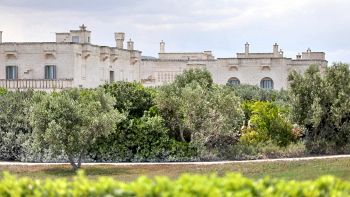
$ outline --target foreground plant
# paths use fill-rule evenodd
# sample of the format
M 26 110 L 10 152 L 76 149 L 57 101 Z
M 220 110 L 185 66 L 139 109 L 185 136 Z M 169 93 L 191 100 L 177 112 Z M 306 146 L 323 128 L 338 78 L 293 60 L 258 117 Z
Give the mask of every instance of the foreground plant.
M 315 197 L 322 196 L 350 196 L 350 182 L 340 180 L 331 176 L 325 176 L 313 181 L 288 181 L 281 179 L 276 179 L 266 178 L 259 180 L 255 180 L 249 179 L 238 174 L 228 174 L 223 177 L 219 177 L 215 175 L 183 175 L 176 180 L 171 180 L 166 177 L 157 177 L 153 179 L 142 177 L 135 181 L 130 183 L 125 183 L 106 177 L 101 177 L 97 180 L 88 180 L 81 171 L 71 182 L 64 179 L 60 179 L 52 180 L 48 179 L 44 181 L 25 178 L 17 179 L 6 172 L 0 180 L 0 196 L 82 196 L 175 196 L 271 196 L 301 196 L 311 196 Z

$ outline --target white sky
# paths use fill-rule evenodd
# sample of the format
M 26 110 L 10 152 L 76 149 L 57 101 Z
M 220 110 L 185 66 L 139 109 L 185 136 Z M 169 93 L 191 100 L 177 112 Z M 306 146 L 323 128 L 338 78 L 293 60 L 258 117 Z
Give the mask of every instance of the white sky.
M 350 0 L 344 0 L 207 0 L 199 0 L 195 1 L 185 0 L 56 0 L 0 0 L 0 29 L 3 33 L 3 42 L 42 41 L 55 41 L 55 32 L 65 32 L 76 28 L 83 23 L 92 31 L 92 40 L 93 44 L 115 46 L 114 32 L 125 32 L 127 39 L 132 38 L 135 42 L 135 48 L 143 51 L 143 55 L 156 56 L 159 51 L 159 42 L 163 39 L 166 43 L 166 51 L 197 51 L 212 50 L 216 57 L 233 57 L 235 53 L 244 51 L 244 43 L 248 41 L 251 45 L 251 52 L 271 52 L 273 43 L 277 42 L 285 52 L 285 56 L 294 58 L 297 53 L 304 51 L 309 47 L 314 51 L 326 51 L 326 57 L 330 63 L 337 61 L 350 62 Z

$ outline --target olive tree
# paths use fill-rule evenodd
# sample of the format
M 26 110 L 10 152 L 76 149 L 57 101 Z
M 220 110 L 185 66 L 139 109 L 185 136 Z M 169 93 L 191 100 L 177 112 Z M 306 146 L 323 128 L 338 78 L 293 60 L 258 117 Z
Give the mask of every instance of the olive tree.
M 306 128 L 306 145 L 309 150 L 314 153 L 337 152 L 344 152 L 344 148 L 350 144 L 350 102 L 349 98 L 350 92 L 350 71 L 348 65 L 339 63 L 327 68 L 324 73 L 321 73 L 318 67 L 312 66 L 303 74 L 292 72 L 289 77 L 292 97 L 293 115 L 295 121 Z
M 102 89 L 90 90 L 69 89 L 58 93 L 56 92 L 49 94 L 37 94 L 34 99 L 35 101 L 32 107 L 30 120 L 33 130 L 34 146 L 40 148 L 46 146 L 50 148 L 54 154 L 58 155 L 64 153 L 67 157 L 74 170 L 80 168 L 82 159 L 88 149 L 95 141 L 99 136 L 106 136 L 115 131 L 116 124 L 123 118 L 113 107 L 114 101 L 113 97 L 105 93 Z
M 21 155 L 23 151 L 22 145 L 29 137 L 31 132 L 31 128 L 29 122 L 29 109 L 31 102 L 33 91 L 18 91 L 14 92 L 10 91 L 1 95 L 1 88 L 0 90 L 0 160 L 20 160 Z
M 174 83 L 161 87 L 155 99 L 156 105 L 160 113 L 166 121 L 167 125 L 170 130 L 170 134 L 180 141 L 194 143 L 199 147 L 207 146 L 212 148 L 220 146 L 222 137 L 238 133 L 243 122 L 244 116 L 243 112 L 240 106 L 240 100 L 229 87 L 214 85 L 211 78 L 210 74 L 207 70 L 195 69 L 186 71 L 177 77 Z M 231 145 L 235 140 L 231 140 Z

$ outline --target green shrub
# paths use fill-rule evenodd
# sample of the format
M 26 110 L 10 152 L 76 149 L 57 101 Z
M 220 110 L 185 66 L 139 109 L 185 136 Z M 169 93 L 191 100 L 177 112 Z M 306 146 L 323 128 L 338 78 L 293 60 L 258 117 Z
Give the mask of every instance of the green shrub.
M 134 82 L 133 83 L 129 82 L 119 81 L 110 84 L 106 84 L 102 86 L 104 88 L 105 92 L 111 94 L 115 99 L 114 107 L 121 112 L 125 113 L 132 118 L 137 117 L 142 117 L 145 111 L 149 110 L 154 104 L 153 99 L 155 93 L 153 89 L 147 88 L 142 85 L 142 84 Z
M 259 147 L 259 152 L 263 159 L 264 158 L 284 158 L 299 157 L 303 157 L 307 155 L 307 150 L 306 152 L 305 144 L 301 142 L 297 142 L 299 143 L 292 143 L 285 147 L 280 147 L 272 143 L 267 143 L 264 145 Z
M 3 88 L 0 88 L 0 96 L 6 94 L 7 93 L 7 89 Z
M 168 134 L 168 130 L 165 126 L 164 121 L 159 115 L 151 116 L 148 112 L 140 118 L 127 119 L 117 126 L 121 127 L 113 134 L 106 137 L 100 138 L 90 150 L 90 156 L 97 161 L 126 161 L 130 162 L 153 161 L 183 160 L 186 160 L 189 156 L 185 153 L 183 153 L 186 149 L 181 143 L 177 144 L 175 140 L 169 138 Z
M 264 89 L 257 87 L 259 86 L 243 84 L 239 85 L 233 85 L 227 84 L 227 86 L 231 88 L 238 97 L 245 101 L 271 101 L 284 102 L 288 102 L 290 99 L 288 93 L 288 91 L 284 90 L 278 90 Z
M 81 173 L 70 181 L 63 179 L 52 180 L 48 179 L 44 181 L 25 178 L 17 179 L 6 172 L 1 180 L 0 178 L 0 196 L 28 196 L 32 197 L 41 196 L 101 196 L 146 196 L 150 197 L 165 196 L 262 196 L 282 196 L 301 197 L 312 196 L 316 197 L 321 196 L 350 196 L 350 182 L 341 180 L 331 176 L 324 176 L 312 181 L 289 181 L 281 179 L 276 179 L 266 178 L 258 180 L 253 180 L 234 173 L 227 174 L 223 177 L 219 177 L 215 175 L 183 175 L 176 180 L 171 180 L 166 177 L 156 177 L 153 179 L 142 177 L 135 181 L 130 183 L 125 183 L 106 177 L 102 177 L 97 180 L 89 180 Z
M 303 142 L 292 143 L 285 147 L 281 147 L 269 141 L 265 142 L 251 144 L 245 143 L 240 142 L 231 147 L 226 153 L 228 159 L 233 160 L 253 160 L 258 159 L 277 158 L 281 158 L 302 157 L 307 156 L 307 151 Z
M 175 81 L 158 89 L 158 93 L 155 98 L 155 102 L 161 116 L 164 118 L 166 126 L 169 130 L 170 137 L 182 142 L 187 142 L 196 147 L 201 158 L 206 160 L 212 158 L 221 158 L 225 149 L 232 145 L 237 141 L 236 139 L 243 122 L 244 118 L 239 99 L 229 87 L 212 84 L 212 79 L 209 71 L 198 69 L 190 69 L 177 77 Z
M 0 92 L 0 160 L 20 160 L 21 154 L 23 153 L 23 149 L 22 145 L 29 137 L 32 129 L 29 123 L 29 110 L 33 94 L 33 91 L 17 91 L 15 92 L 9 92 L 3 95 L 2 96 Z
M 274 103 L 270 102 L 266 102 L 256 101 L 258 102 L 245 103 L 245 112 L 248 108 L 250 118 L 249 120 L 249 124 L 247 128 L 242 129 L 243 134 L 241 138 L 242 141 L 248 143 L 265 142 L 270 140 L 274 143 L 280 146 L 286 146 L 292 142 L 295 139 L 293 133 L 293 126 L 286 116 L 285 114 L 288 112 L 286 108 L 281 107 Z
M 312 66 L 303 74 L 294 71 L 289 75 L 290 89 L 292 100 L 292 112 L 294 121 L 306 129 L 305 136 L 307 149 L 312 153 L 347 153 L 350 142 L 350 101 L 349 97 L 350 93 L 350 72 L 349 65 L 340 63 L 326 68 L 324 72 L 319 70 L 318 66 Z

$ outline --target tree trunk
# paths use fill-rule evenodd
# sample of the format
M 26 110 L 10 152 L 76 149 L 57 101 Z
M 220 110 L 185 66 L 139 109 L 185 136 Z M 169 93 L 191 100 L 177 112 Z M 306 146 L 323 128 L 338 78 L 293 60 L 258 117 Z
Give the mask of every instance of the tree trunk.
M 179 131 L 180 137 L 182 142 L 186 142 L 185 138 L 184 137 L 184 130 L 180 120 L 178 116 L 176 116 L 176 120 L 179 126 Z
M 72 156 L 68 156 L 69 161 L 74 171 L 78 170 L 80 167 L 79 162 L 78 165 L 76 164 Z
M 79 169 L 81 166 L 82 157 L 84 152 L 85 151 L 81 151 L 81 152 L 78 159 L 78 164 L 77 165 Z
M 185 138 L 184 137 L 184 131 L 182 126 L 180 125 L 179 127 L 180 137 L 182 141 L 182 142 L 186 142 Z

